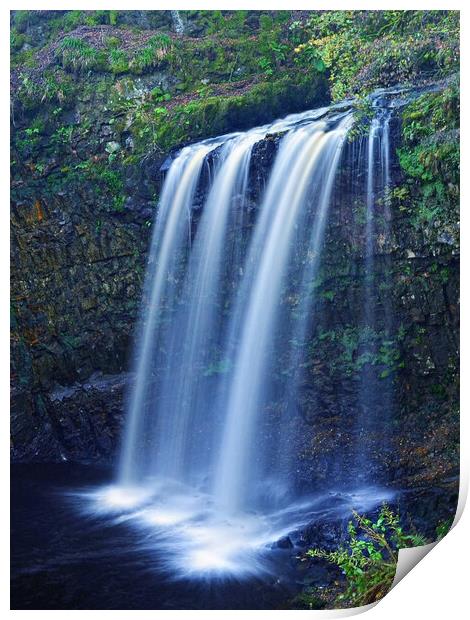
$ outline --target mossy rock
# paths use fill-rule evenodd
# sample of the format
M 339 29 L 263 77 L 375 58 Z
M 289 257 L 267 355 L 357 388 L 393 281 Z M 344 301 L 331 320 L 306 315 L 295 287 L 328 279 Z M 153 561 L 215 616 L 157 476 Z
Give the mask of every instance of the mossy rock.
M 243 94 L 228 96 L 217 96 L 192 101 L 187 104 L 175 107 L 166 114 L 154 137 L 156 143 L 163 150 L 169 150 L 183 143 L 187 143 L 199 139 L 245 129 L 266 123 L 280 117 L 319 105 L 327 100 L 327 91 L 326 82 L 322 76 L 315 76 L 311 79 L 298 82 L 288 77 L 275 81 L 257 84 Z M 146 147 L 140 140 L 141 150 Z

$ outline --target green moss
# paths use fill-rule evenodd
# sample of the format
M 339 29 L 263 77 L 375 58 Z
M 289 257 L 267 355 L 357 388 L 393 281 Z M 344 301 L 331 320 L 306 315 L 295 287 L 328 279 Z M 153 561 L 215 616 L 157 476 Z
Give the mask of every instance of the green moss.
M 120 49 L 111 49 L 108 57 L 111 71 L 115 74 L 126 73 L 129 69 L 129 60 L 126 52 Z
M 403 114 L 403 145 L 398 151 L 400 165 L 409 179 L 409 190 L 399 198 L 404 199 L 405 205 L 412 215 L 412 222 L 416 228 L 432 224 L 436 221 L 455 222 L 458 211 L 460 155 L 459 138 L 459 86 L 455 81 L 442 91 L 425 94 L 407 106 Z M 404 210 L 402 204 L 399 209 Z
M 299 82 L 286 76 L 276 81 L 257 84 L 244 94 L 229 96 L 215 96 L 202 99 L 196 99 L 184 105 L 176 106 L 166 113 L 161 112 L 162 120 L 151 129 L 144 115 L 138 120 L 133 128 L 141 148 L 150 141 L 166 152 L 183 141 L 192 140 L 207 136 L 221 134 L 262 124 L 279 116 L 285 115 L 287 111 L 293 112 L 302 110 L 319 103 L 325 96 L 324 86 L 320 80 L 303 80 Z

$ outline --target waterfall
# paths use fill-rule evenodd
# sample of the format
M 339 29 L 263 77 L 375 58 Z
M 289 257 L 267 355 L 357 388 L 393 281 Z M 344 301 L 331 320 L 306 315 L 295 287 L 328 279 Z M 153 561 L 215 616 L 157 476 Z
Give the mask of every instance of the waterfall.
M 384 338 L 390 338 L 392 328 L 390 300 L 388 296 L 378 317 L 377 301 L 377 275 L 376 254 L 380 252 L 377 246 L 378 231 L 376 226 L 379 216 L 383 223 L 382 227 L 383 243 L 390 242 L 390 189 L 391 185 L 390 158 L 390 111 L 382 108 L 376 109 L 376 113 L 370 125 L 367 141 L 366 166 L 367 173 L 366 182 L 366 214 L 364 256 L 364 284 L 363 327 L 366 340 L 366 352 L 370 361 L 376 357 L 380 347 L 378 340 L 382 334 Z M 360 375 L 358 430 L 363 436 L 380 428 L 380 420 L 383 424 L 389 419 L 391 403 L 388 397 L 389 389 L 384 385 L 380 391 L 373 387 L 377 379 L 375 369 L 367 362 Z M 361 472 L 361 477 L 370 479 L 370 451 L 363 439 L 358 439 L 358 467 Z M 389 269 L 382 278 L 385 285 L 390 285 Z M 373 415 L 380 408 L 381 416 Z
M 119 477 L 122 484 L 142 483 L 155 476 L 199 486 L 204 482 L 213 488 L 215 501 L 226 508 L 247 506 L 248 496 L 242 501 L 240 489 L 244 484 L 244 468 L 250 457 L 250 446 L 256 439 L 256 410 L 262 403 L 263 383 L 268 380 L 269 365 L 264 364 L 268 353 L 270 335 L 275 328 L 278 300 L 288 268 L 294 229 L 305 224 L 305 194 L 328 168 L 328 179 L 319 195 L 327 197 L 334 177 L 328 161 L 339 161 L 337 147 L 352 119 L 351 114 L 327 122 L 319 119 L 328 111 L 323 108 L 316 111 L 288 117 L 284 120 L 240 134 L 232 134 L 184 148 L 169 168 L 156 217 L 143 296 L 144 300 L 135 356 L 135 384 L 130 395 Z M 256 143 L 274 131 L 285 132 L 245 258 L 240 245 L 241 234 L 237 226 L 245 209 L 252 149 Z M 208 187 L 197 222 L 193 222 L 193 206 L 209 155 L 211 159 Z M 328 201 L 325 197 L 321 202 L 310 244 L 319 246 Z M 238 289 L 231 293 L 227 288 L 226 282 L 238 282 Z M 227 304 L 232 305 L 229 314 L 223 310 Z
M 267 403 L 273 360 L 285 344 L 282 334 L 304 338 L 311 299 L 304 297 L 300 321 L 285 321 L 279 306 L 292 267 L 294 239 L 302 230 L 304 251 L 315 257 L 304 268 L 302 287 L 306 287 L 318 267 L 330 197 L 345 138 L 352 123 L 352 113 L 342 113 L 325 120 L 326 108 L 315 112 L 292 116 L 268 126 L 187 147 L 171 164 L 164 186 L 153 233 L 136 356 L 136 380 L 129 402 L 128 419 L 121 459 L 120 476 L 121 484 L 139 483 L 155 476 L 211 488 L 215 503 L 232 512 L 262 503 L 267 499 L 257 492 L 274 477 L 282 478 L 285 472 L 274 472 L 267 459 L 269 451 L 259 424 L 260 411 Z M 243 237 L 236 229 L 239 213 L 245 209 L 252 149 L 257 142 L 273 131 L 284 132 L 244 257 L 240 247 L 229 248 L 230 232 L 235 229 L 235 240 Z M 191 243 L 186 231 L 191 227 L 192 207 L 209 153 L 213 159 L 210 183 Z M 236 291 L 230 294 L 224 282 L 237 281 Z M 274 335 L 281 334 L 274 348 Z M 231 312 L 223 312 L 228 303 Z
M 377 198 L 385 191 L 384 209 L 387 213 L 390 176 L 389 115 L 380 113 L 372 120 L 366 150 L 362 141 L 347 142 L 354 117 L 349 103 L 293 115 L 248 131 L 229 134 L 188 146 L 170 159 L 155 218 L 134 353 L 134 381 L 127 401 L 127 413 L 117 483 L 95 494 L 99 511 L 127 511 L 129 520 L 158 538 L 159 549 L 168 549 L 168 567 L 182 574 L 217 572 L 240 574 L 267 570 L 268 559 L 256 552 L 309 521 L 316 500 L 296 491 L 295 429 L 292 422 L 304 381 L 303 373 L 317 316 L 316 284 L 322 264 L 333 196 L 340 198 L 340 170 L 355 157 L 351 170 L 366 175 L 366 213 L 364 265 L 364 323 L 375 327 L 376 315 L 373 298 Z M 368 384 L 362 376 L 359 399 L 368 406 Z M 374 491 L 357 489 L 357 498 L 375 497 Z M 279 414 L 272 406 L 279 397 L 286 405 Z M 365 416 L 358 415 L 358 425 L 365 425 Z
M 223 145 L 219 163 L 205 203 L 190 256 L 179 307 L 172 323 L 170 339 L 167 351 L 168 364 L 164 374 L 161 390 L 154 400 L 163 404 L 155 409 L 156 427 L 152 444 L 155 450 L 155 458 L 150 459 L 151 468 L 159 474 L 195 483 L 198 475 L 207 475 L 214 439 L 211 434 L 214 418 L 210 416 L 212 391 L 204 376 L 213 360 L 224 323 L 221 309 L 224 301 L 224 277 L 233 272 L 236 266 L 231 264 L 228 248 L 228 231 L 234 227 L 234 218 L 238 209 L 243 208 L 239 203 L 234 210 L 234 203 L 245 194 L 251 149 L 260 136 L 255 131 L 228 141 Z
M 176 34 L 181 35 L 185 34 L 184 33 L 184 25 L 179 12 L 178 10 L 171 10 L 170 12 L 174 30 L 175 30 Z

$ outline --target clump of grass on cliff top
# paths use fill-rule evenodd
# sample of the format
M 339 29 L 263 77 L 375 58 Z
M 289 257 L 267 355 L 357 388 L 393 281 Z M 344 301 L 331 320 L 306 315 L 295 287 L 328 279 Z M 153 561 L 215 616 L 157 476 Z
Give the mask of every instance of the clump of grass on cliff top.
M 106 65 L 106 57 L 103 51 L 97 49 L 82 39 L 70 36 L 63 39 L 56 51 L 56 56 L 60 59 L 61 63 L 64 68 L 69 68 L 77 72 L 95 69 L 93 70 L 105 69 Z
M 62 11 L 35 11 L 17 10 L 11 12 L 10 27 L 11 66 L 20 66 L 27 63 L 34 67 L 34 57 L 36 52 L 53 41 L 59 36 L 72 31 L 81 26 L 115 25 L 118 11 L 84 11 L 80 10 Z
M 153 68 L 166 58 L 173 48 L 173 42 L 170 36 L 162 32 L 151 37 L 143 48 L 138 50 L 130 61 L 129 68 L 137 73 L 141 73 L 149 68 Z
M 56 49 L 56 56 L 63 67 L 77 73 L 86 71 L 107 72 L 117 74 L 129 72 L 139 74 L 155 68 L 164 61 L 173 47 L 172 38 L 165 34 L 156 34 L 148 39 L 145 45 L 129 52 L 119 47 L 119 39 L 115 37 L 108 37 L 106 47 L 102 48 L 90 43 L 83 38 L 75 36 L 64 37 Z

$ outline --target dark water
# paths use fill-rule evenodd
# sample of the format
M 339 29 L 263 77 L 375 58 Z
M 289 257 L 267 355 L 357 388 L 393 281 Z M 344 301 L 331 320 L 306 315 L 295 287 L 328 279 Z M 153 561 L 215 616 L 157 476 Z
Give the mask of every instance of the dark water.
M 114 479 L 110 469 L 64 463 L 52 465 L 11 465 L 11 609 L 290 609 L 296 606 L 294 599 L 308 585 L 326 586 L 342 577 L 335 566 L 312 567 L 299 559 L 308 545 L 303 533 L 313 525 L 322 531 L 321 538 L 314 538 L 316 545 L 332 544 L 344 533 L 353 508 L 364 514 L 395 498 L 396 491 L 367 485 L 353 490 L 320 491 L 271 513 L 245 513 L 239 525 L 237 520 L 221 513 L 222 519 L 207 522 L 203 512 L 191 516 L 182 527 L 142 526 L 141 519 L 157 508 L 160 519 L 173 498 L 168 494 L 153 498 L 147 504 L 114 512 L 96 500 Z M 210 537 L 194 555 L 192 545 L 202 534 Z M 236 548 L 228 566 L 224 563 L 224 550 Z M 200 494 L 188 490 L 186 499 L 201 503 Z M 216 570 L 206 568 L 215 561 Z M 201 550 L 203 566 L 198 568 Z
M 142 536 L 124 523 L 115 523 L 105 517 L 89 516 L 80 513 L 75 502 L 66 494 L 70 491 L 110 482 L 112 475 L 110 471 L 89 466 L 63 465 L 12 465 L 11 505 L 11 609 L 285 609 L 290 607 L 290 601 L 301 588 L 292 575 L 298 562 L 292 552 L 283 555 L 284 575 L 280 574 L 266 578 L 193 580 L 174 579 L 163 566 L 165 560 L 154 548 L 146 550 L 142 543 Z

